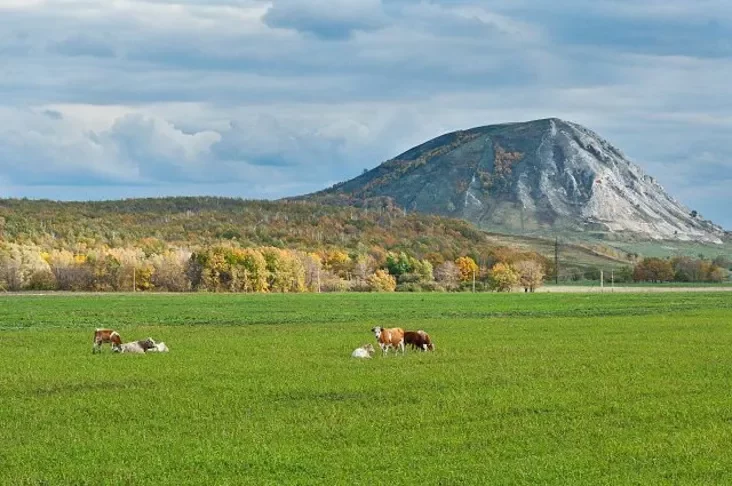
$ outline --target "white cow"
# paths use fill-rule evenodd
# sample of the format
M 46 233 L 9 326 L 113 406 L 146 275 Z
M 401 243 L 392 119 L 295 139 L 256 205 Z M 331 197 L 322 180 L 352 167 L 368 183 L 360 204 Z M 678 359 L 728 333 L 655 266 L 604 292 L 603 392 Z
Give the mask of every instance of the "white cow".
M 119 347 L 117 352 L 123 353 L 144 354 L 148 350 L 153 348 L 157 345 L 151 337 L 146 339 L 127 343 L 122 343 Z
M 164 342 L 157 342 L 159 343 L 155 343 L 155 346 L 146 350 L 146 352 L 167 352 L 170 350 Z
M 369 343 L 355 349 L 352 353 L 352 358 L 358 358 L 367 359 L 371 358 L 375 352 L 374 348 L 372 344 Z

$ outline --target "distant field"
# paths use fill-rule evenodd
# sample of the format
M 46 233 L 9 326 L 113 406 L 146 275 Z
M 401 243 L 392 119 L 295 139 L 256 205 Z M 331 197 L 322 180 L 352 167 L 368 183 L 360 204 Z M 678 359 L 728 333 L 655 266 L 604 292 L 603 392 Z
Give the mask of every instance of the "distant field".
M 588 292 L 596 293 L 601 292 L 607 293 L 618 292 L 645 293 L 672 292 L 689 292 L 732 291 L 732 282 L 708 283 L 704 282 L 698 283 L 675 282 L 671 283 L 647 283 L 643 282 L 617 283 L 613 285 L 609 282 L 605 282 L 604 287 L 601 287 L 599 281 L 581 281 L 571 282 L 562 282 L 558 285 L 553 284 L 548 284 L 535 290 L 539 292 L 567 293 Z
M 627 252 L 633 252 L 638 253 L 646 257 L 659 257 L 690 256 L 695 257 L 702 255 L 708 259 L 713 259 L 719 255 L 730 257 L 732 256 L 732 242 L 727 241 L 722 244 L 702 244 L 694 242 L 650 242 L 608 242 L 607 244 Z
M 662 294 L 553 294 L 131 295 L 0 296 L 0 484 L 512 484 L 732 484 L 732 295 L 711 292 Z M 352 348 L 374 339 L 368 330 L 375 324 L 428 330 L 436 342 L 437 352 L 357 361 L 349 358 Z M 168 343 L 171 353 L 158 355 L 91 355 L 91 335 L 95 326 L 115 327 L 129 340 L 150 336 Z
M 643 258 L 648 257 L 664 257 L 684 256 L 697 257 L 701 255 L 710 260 L 720 256 L 732 257 L 732 242 L 726 241 L 721 244 L 707 244 L 695 242 L 671 241 L 630 241 L 593 239 L 591 235 L 584 235 L 580 233 L 565 233 L 558 235 L 559 243 L 559 263 L 564 272 L 559 274 L 566 276 L 566 270 L 571 267 L 603 269 L 607 272 L 633 265 L 633 260 L 628 259 L 628 254 L 636 254 Z M 535 236 L 487 233 L 488 239 L 495 244 L 528 251 L 535 251 L 553 260 L 555 238 L 549 235 Z

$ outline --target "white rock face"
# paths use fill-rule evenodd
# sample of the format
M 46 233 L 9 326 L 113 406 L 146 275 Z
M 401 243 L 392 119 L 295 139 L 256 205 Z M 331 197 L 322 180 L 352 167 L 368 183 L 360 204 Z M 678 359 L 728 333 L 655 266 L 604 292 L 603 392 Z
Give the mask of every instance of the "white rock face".
M 550 120 L 550 129 L 545 133 L 536 155 L 541 175 L 539 192 L 544 195 L 554 213 L 561 217 L 572 218 L 579 216 L 586 222 L 603 225 L 609 232 L 628 232 L 654 239 L 667 239 L 688 240 L 721 243 L 722 228 L 698 216 L 693 218 L 689 209 L 667 194 L 663 187 L 636 165 L 625 158 L 621 152 L 593 132 L 579 125 L 558 120 Z M 519 177 L 520 200 L 526 205 L 527 192 L 521 185 Z M 561 164 L 557 164 L 556 149 L 561 148 Z

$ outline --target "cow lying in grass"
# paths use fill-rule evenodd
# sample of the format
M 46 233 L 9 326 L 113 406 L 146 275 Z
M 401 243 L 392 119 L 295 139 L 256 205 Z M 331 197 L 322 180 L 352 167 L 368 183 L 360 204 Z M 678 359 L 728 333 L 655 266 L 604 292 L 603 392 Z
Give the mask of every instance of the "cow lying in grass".
M 371 343 L 367 343 L 356 349 L 352 352 L 352 358 L 361 358 L 368 359 L 372 357 L 375 352 L 374 348 Z
M 154 342 L 153 340 L 154 345 L 153 347 L 146 350 L 145 352 L 167 352 L 170 350 L 169 349 L 164 342 Z
M 406 331 L 404 334 L 404 343 L 411 345 L 412 349 L 418 349 L 422 351 L 434 351 L 434 345 L 431 340 L 430 336 L 423 330 L 419 330 L 417 331 Z
M 114 350 L 121 353 L 126 353 L 143 354 L 147 351 L 156 347 L 155 341 L 151 337 L 146 339 L 122 344 Z
M 387 355 L 390 348 L 394 348 L 396 354 L 400 349 L 403 355 L 405 353 L 404 338 L 404 330 L 401 328 L 383 328 L 378 326 L 371 329 L 382 351 L 382 355 Z
M 113 351 L 118 351 L 122 343 L 121 341 L 121 337 L 118 332 L 111 329 L 96 328 L 93 340 L 93 354 L 102 351 L 102 345 L 105 343 L 110 343 Z

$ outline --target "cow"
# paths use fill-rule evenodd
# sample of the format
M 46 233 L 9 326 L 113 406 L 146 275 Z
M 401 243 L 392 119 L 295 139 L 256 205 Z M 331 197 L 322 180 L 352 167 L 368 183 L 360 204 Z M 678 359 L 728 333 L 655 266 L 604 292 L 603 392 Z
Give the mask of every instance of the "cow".
M 169 349 L 164 342 L 154 342 L 153 340 L 154 345 L 153 347 L 145 350 L 145 352 L 167 352 L 170 350 Z
M 361 358 L 368 359 L 372 357 L 375 352 L 374 348 L 371 343 L 367 343 L 358 348 L 353 351 L 351 356 L 354 358 Z
M 118 332 L 111 329 L 96 328 L 93 341 L 93 354 L 102 351 L 102 345 L 105 343 L 110 343 L 113 351 L 117 351 L 121 345 L 121 337 Z
M 434 351 L 435 347 L 431 340 L 430 336 L 423 330 L 416 331 L 406 331 L 404 334 L 404 340 L 405 344 L 411 345 L 412 349 L 418 349 L 422 351 Z
M 144 354 L 148 350 L 154 348 L 156 345 L 152 338 L 146 338 L 148 339 L 125 343 L 121 344 L 116 352 L 125 353 Z
M 405 353 L 404 338 L 404 330 L 401 328 L 383 328 L 378 326 L 371 329 L 382 351 L 382 355 L 388 354 L 389 348 L 394 348 L 396 354 L 400 349 L 403 355 Z

